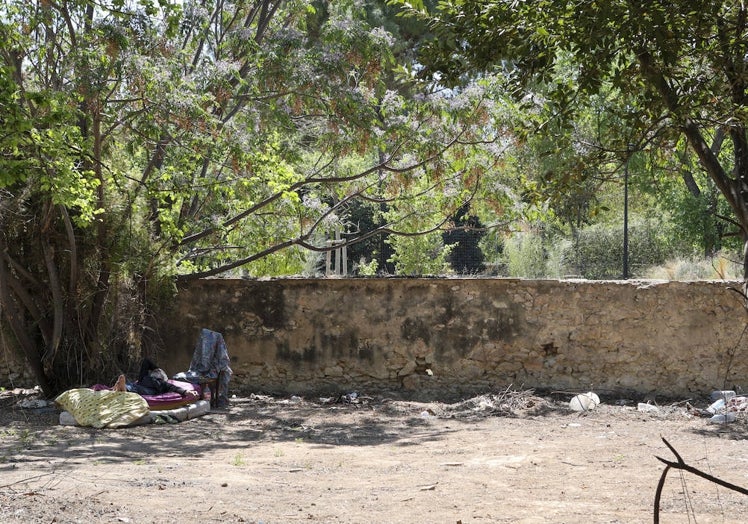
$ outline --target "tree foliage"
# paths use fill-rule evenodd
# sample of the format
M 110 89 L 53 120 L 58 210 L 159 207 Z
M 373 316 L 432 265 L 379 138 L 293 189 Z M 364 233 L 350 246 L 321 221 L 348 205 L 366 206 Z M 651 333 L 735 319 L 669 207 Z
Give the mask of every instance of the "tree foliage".
M 139 354 L 144 344 L 159 345 L 148 338 L 159 299 L 168 296 L 174 282 L 243 270 L 252 275 L 261 272 L 297 272 L 305 263 L 305 253 L 325 251 L 328 232 L 342 227 L 348 243 L 370 239 L 381 233 L 413 235 L 447 228 L 456 211 L 477 195 L 486 195 L 486 206 L 503 198 L 485 187 L 486 166 L 470 152 L 501 139 L 501 127 L 487 124 L 490 104 L 483 90 L 443 91 L 436 84 L 417 89 L 412 67 L 397 61 L 410 47 L 393 45 L 393 34 L 372 22 L 393 14 L 375 3 L 352 1 L 261 0 L 233 1 L 72 0 L 64 2 L 9 0 L 0 10 L 0 130 L 0 307 L 4 326 L 24 353 L 45 393 L 113 375 Z M 373 229 L 353 231 L 350 212 L 362 205 L 374 210 Z M 391 19 L 391 29 L 415 39 L 422 25 Z
M 456 86 L 480 74 L 493 74 L 505 79 L 507 88 L 528 106 L 542 107 L 537 129 L 555 117 L 570 127 L 581 110 L 589 109 L 604 94 L 607 113 L 619 120 L 603 148 L 594 148 L 605 155 L 601 160 L 623 162 L 632 150 L 673 150 L 684 137 L 699 164 L 729 206 L 732 221 L 745 241 L 748 226 L 748 143 L 746 135 L 746 50 L 748 46 L 747 7 L 732 1 L 633 2 L 618 0 L 592 2 L 573 0 L 533 0 L 522 2 L 495 0 L 443 0 L 429 13 L 418 3 L 401 2 L 410 13 L 428 22 L 433 38 L 422 49 L 423 75 L 437 75 L 441 82 Z M 688 181 L 696 191 L 695 178 Z

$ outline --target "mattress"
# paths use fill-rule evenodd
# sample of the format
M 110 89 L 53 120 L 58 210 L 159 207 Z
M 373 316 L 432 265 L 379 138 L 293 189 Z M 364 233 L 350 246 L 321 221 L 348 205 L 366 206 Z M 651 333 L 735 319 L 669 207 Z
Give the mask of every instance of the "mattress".
M 151 411 L 168 410 L 175 409 L 196 402 L 195 398 L 184 397 L 176 392 L 168 392 L 157 395 L 142 395 Z M 193 390 L 197 391 L 198 395 L 197 399 L 201 399 L 202 395 L 200 385 L 188 382 L 169 379 L 169 382 L 188 391 Z M 101 384 L 97 384 L 90 388 L 97 391 L 108 390 L 112 387 Z

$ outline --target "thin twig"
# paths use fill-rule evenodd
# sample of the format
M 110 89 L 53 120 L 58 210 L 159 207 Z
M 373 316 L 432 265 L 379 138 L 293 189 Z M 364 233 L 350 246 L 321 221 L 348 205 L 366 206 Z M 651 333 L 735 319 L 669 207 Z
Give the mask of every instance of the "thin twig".
M 710 481 L 727 488 L 745 495 L 748 495 L 748 489 L 736 485 L 713 476 L 685 463 L 673 446 L 669 444 L 663 436 L 663 441 L 677 458 L 677 462 L 668 461 L 660 457 L 656 457 L 658 460 L 675 469 L 682 469 Z
M 669 448 L 676 458 L 676 461 L 670 461 L 657 456 L 655 457 L 666 465 L 666 467 L 661 476 L 656 491 L 654 503 L 654 524 L 659 524 L 659 511 L 661 496 L 667 474 L 671 468 L 686 471 L 731 490 L 736 491 L 748 496 L 748 489 L 736 485 L 713 476 L 685 463 L 681 456 L 669 442 L 663 437 L 661 437 L 666 446 Z
M 17 484 L 21 484 L 47 476 L 54 475 L 54 473 L 46 473 L 22 479 L 17 481 L 2 485 L 0 485 L 0 490 Z

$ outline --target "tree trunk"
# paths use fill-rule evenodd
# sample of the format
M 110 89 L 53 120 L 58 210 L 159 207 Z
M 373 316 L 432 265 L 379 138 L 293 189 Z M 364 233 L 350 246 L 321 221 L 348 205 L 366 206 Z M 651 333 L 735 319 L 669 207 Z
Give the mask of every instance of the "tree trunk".
M 0 256 L 0 312 L 14 336 L 19 347 L 25 356 L 30 367 L 39 385 L 44 393 L 49 395 L 54 392 L 45 372 L 42 356 L 37 345 L 28 335 L 27 324 L 24 320 L 24 313 L 10 286 L 11 273 L 12 269 L 9 265 L 7 256 Z M 0 235 L 0 253 L 5 253 L 5 246 Z

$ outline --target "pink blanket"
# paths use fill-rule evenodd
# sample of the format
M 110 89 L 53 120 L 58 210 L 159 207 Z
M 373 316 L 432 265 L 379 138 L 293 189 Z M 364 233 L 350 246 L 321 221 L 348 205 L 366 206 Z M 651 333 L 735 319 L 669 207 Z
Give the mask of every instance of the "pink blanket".
M 191 398 L 183 397 L 179 394 L 175 392 L 169 392 L 157 395 L 142 395 L 149 407 L 151 411 L 174 409 L 191 403 L 201 398 L 201 390 L 199 385 L 181 381 L 173 380 L 169 380 L 169 382 L 186 390 L 194 390 L 198 392 L 198 398 Z M 101 384 L 97 384 L 90 388 L 97 391 L 106 390 L 111 390 L 111 387 Z

